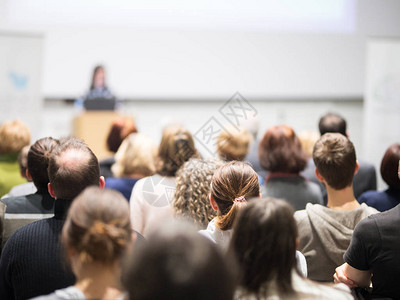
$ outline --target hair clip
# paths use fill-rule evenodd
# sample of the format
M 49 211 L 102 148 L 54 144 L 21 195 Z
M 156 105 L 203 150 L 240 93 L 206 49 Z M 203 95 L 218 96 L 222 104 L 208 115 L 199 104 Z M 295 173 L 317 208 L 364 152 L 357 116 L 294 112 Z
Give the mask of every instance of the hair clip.
M 235 198 L 233 202 L 246 202 L 246 200 L 244 196 L 240 196 L 240 197 Z

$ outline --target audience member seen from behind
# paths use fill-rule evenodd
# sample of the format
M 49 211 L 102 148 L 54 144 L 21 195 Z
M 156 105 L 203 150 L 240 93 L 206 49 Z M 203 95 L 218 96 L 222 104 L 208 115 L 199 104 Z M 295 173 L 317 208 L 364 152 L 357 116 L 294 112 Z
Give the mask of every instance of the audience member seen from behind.
M 248 153 L 249 151 L 249 145 L 252 140 L 252 136 L 245 130 L 239 127 L 230 126 L 226 126 L 221 132 L 217 139 L 217 151 L 218 155 L 222 160 L 226 161 L 230 161 L 234 160 L 243 161 Z
M 397 233 L 400 225 L 400 204 L 393 208 L 384 212 L 372 215 L 360 222 L 355 228 L 350 245 L 344 256 L 345 263 L 337 268 L 334 275 L 334 281 L 345 283 L 351 288 L 355 288 L 359 287 L 366 294 L 366 290 L 372 285 L 371 295 L 365 295 L 365 299 L 400 299 L 400 291 L 398 287 L 398 278 L 400 278 L 400 239 Z M 398 176 L 400 180 L 400 160 L 398 163 Z
M 382 212 L 390 209 L 396 206 L 400 203 L 400 181 L 397 173 L 400 157 L 400 144 L 392 144 L 386 151 L 382 159 L 380 169 L 381 177 L 389 187 L 384 191 L 368 191 L 362 194 L 358 199 L 359 203 L 364 203 L 377 209 Z
M 129 294 L 128 300 L 141 299 L 167 299 L 184 300 L 188 299 L 199 300 L 229 300 L 233 298 L 234 284 L 232 269 L 214 244 L 191 230 L 183 223 L 178 226 L 166 226 L 149 236 L 146 242 L 139 246 L 131 258 L 124 273 L 123 280 L 124 285 Z
M 6 213 L 11 214 L 54 214 L 54 198 L 49 194 L 48 189 L 49 178 L 47 170 L 49 163 L 49 158 L 52 151 L 58 144 L 58 141 L 50 137 L 46 137 L 38 140 L 31 146 L 28 153 L 26 174 L 28 178 L 32 180 L 37 189 L 36 193 L 15 197 L 9 197 L 1 200 L 7 205 Z
M 112 170 L 115 177 L 106 178 L 106 187 L 116 190 L 122 193 L 129 202 L 133 187 L 138 180 L 144 177 L 153 175 L 155 172 L 155 166 L 156 146 L 151 139 L 139 133 L 135 133 L 128 136 L 122 143 L 115 155 L 116 162 L 112 165 Z
M 370 163 L 360 160 L 359 161 L 359 170 L 353 179 L 353 184 L 354 194 L 357 199 L 363 192 L 370 190 L 376 190 L 377 185 L 376 182 L 376 174 L 375 167 Z M 349 135 L 347 129 L 347 123 L 345 119 L 338 114 L 334 113 L 328 113 L 321 117 L 318 124 L 321 137 L 326 133 L 339 133 L 349 138 Z M 319 182 L 315 175 L 315 165 L 312 159 L 309 159 L 306 169 L 301 173 L 304 177 L 318 184 L 319 184 L 321 190 L 324 198 L 324 203 L 326 203 L 327 197 L 325 186 Z
M 30 131 L 24 123 L 18 120 L 4 122 L 0 127 L 0 197 L 1 197 L 8 193 L 12 187 L 26 182 L 25 178 L 21 177 L 18 162 L 18 155 L 22 149 L 30 144 Z
M 200 233 L 219 245 L 222 249 L 226 250 L 232 235 L 234 222 L 240 210 L 247 205 L 247 200 L 251 198 L 260 196 L 260 190 L 258 176 L 251 166 L 245 163 L 236 161 L 230 161 L 217 169 L 212 178 L 209 199 L 212 208 L 217 212 L 217 216 L 209 222 L 207 229 L 199 231 Z
M 133 119 L 129 117 L 120 117 L 115 120 L 112 124 L 106 140 L 106 145 L 108 150 L 113 153 L 116 153 L 125 138 L 132 133 L 137 133 L 138 131 L 136 127 L 135 123 Z M 114 156 L 113 157 L 107 158 L 100 161 L 100 169 L 101 175 L 106 178 L 114 176 L 111 170 L 112 165 L 116 162 Z
M 195 148 L 193 137 L 189 131 L 183 127 L 174 125 L 164 129 L 156 158 L 156 174 L 151 176 L 140 179 L 135 185 L 132 191 L 130 202 L 132 225 L 134 230 L 140 233 L 145 237 L 153 230 L 156 230 L 163 226 L 163 220 L 173 218 L 173 212 L 172 203 L 174 199 L 174 195 L 176 182 L 175 176 L 178 169 L 187 161 L 191 158 L 200 156 Z
M 50 155 L 48 171 L 49 182 L 48 186 L 50 195 L 56 200 L 54 206 L 54 217 L 35 222 L 18 229 L 8 240 L 4 247 L 0 260 L 0 299 L 29 299 L 36 296 L 48 294 L 58 289 L 64 288 L 74 284 L 75 278 L 71 271 L 66 270 L 60 253 L 61 249 L 60 236 L 67 212 L 74 198 L 87 187 L 92 185 L 104 187 L 104 178 L 100 176 L 99 166 L 97 158 L 84 142 L 75 138 L 61 139 L 59 145 L 54 148 Z
M 177 171 L 175 197 L 173 204 L 174 210 L 177 217 L 183 218 L 194 224 L 199 229 L 205 229 L 210 221 L 216 216 L 216 212 L 212 208 L 209 200 L 210 186 L 213 175 L 217 169 L 222 165 L 221 161 L 213 159 L 207 159 L 205 160 L 192 158 Z
M 353 299 L 349 289 L 345 285 L 331 286 L 320 285 L 302 277 L 297 269 L 296 264 L 297 229 L 293 214 L 293 210 L 286 201 L 270 198 L 251 200 L 241 213 L 235 225 L 234 231 L 229 250 L 237 261 L 239 272 L 239 287 L 234 299 L 330 299 L 334 300 L 341 299 Z
M 49 295 L 34 298 L 38 300 L 85 299 L 123 299 L 124 294 L 120 280 L 121 268 L 120 261 L 125 251 L 132 242 L 132 232 L 129 213 L 129 205 L 120 193 L 110 190 L 102 190 L 97 187 L 89 187 L 74 200 L 69 210 L 62 232 L 62 241 L 71 268 L 76 277 L 76 284 L 57 291 Z
M 313 157 L 316 167 L 316 176 L 326 187 L 328 198 L 327 207 L 317 204 L 307 204 L 305 210 L 297 211 L 294 215 L 298 225 L 300 242 L 299 249 L 306 257 L 308 269 L 308 278 L 316 281 L 333 282 L 332 276 L 337 266 L 344 263 L 343 256 L 350 243 L 353 231 L 358 222 L 370 215 L 379 211 L 364 204 L 360 205 L 355 198 L 352 185 L 354 175 L 358 169 L 355 149 L 351 141 L 340 133 L 325 133 L 314 146 Z
M 31 179 L 28 178 L 26 174 L 27 166 L 27 159 L 30 146 L 25 146 L 20 152 L 18 155 L 18 163 L 21 177 L 26 179 L 28 182 L 23 183 L 15 186 L 5 195 L 1 198 L 11 197 L 14 197 L 26 195 L 35 193 L 37 190 L 34 184 Z
M 259 157 L 261 166 L 265 169 L 270 172 L 266 179 L 264 184 L 261 189 L 262 196 L 281 198 L 289 202 L 297 211 L 305 208 L 307 203 L 322 204 L 322 194 L 317 184 L 308 181 L 298 174 L 305 168 L 307 161 L 307 156 L 301 145 L 301 144 L 293 129 L 286 125 L 282 125 L 269 128 L 262 139 L 259 146 Z

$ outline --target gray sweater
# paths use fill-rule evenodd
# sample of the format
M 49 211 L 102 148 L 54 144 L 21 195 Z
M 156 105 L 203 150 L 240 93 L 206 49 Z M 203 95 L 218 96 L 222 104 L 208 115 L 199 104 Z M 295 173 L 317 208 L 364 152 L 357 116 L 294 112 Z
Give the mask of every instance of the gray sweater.
M 336 267 L 344 263 L 343 256 L 349 245 L 354 229 L 358 222 L 370 215 L 379 212 L 375 209 L 363 204 L 357 209 L 345 211 L 332 209 L 318 204 L 307 204 L 306 209 L 296 212 L 294 216 L 297 222 L 300 241 L 299 251 L 303 253 L 307 260 L 308 272 L 308 278 L 317 281 L 332 282 L 334 273 Z

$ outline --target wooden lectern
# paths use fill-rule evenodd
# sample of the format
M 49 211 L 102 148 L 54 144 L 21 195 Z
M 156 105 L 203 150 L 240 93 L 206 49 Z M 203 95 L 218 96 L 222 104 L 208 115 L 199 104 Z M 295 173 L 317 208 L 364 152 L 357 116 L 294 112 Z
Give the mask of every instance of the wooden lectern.
M 112 122 L 122 116 L 116 112 L 112 111 L 87 111 L 74 118 L 73 125 L 73 135 L 84 140 L 91 149 L 95 154 L 99 160 L 105 159 L 113 156 L 113 153 L 107 150 L 106 142 L 107 136 L 110 130 Z

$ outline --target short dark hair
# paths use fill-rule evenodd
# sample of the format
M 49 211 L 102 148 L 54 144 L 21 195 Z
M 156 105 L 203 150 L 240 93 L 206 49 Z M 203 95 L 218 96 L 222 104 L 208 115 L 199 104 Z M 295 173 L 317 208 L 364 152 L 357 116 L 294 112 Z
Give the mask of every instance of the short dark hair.
M 77 138 L 68 138 L 60 140 L 60 144 L 52 151 L 49 162 L 48 172 L 49 180 L 53 188 L 55 194 L 57 198 L 61 198 L 67 200 L 72 200 L 88 186 L 99 184 L 100 172 L 99 164 L 97 158 L 88 146 L 81 140 Z
M 31 146 L 28 152 L 27 159 L 27 167 L 30 174 L 33 182 L 39 192 L 47 192 L 47 187 L 49 180 L 47 169 L 48 169 L 50 155 L 52 151 L 58 144 L 58 140 L 54 139 L 50 137 L 46 137 L 38 140 Z
M 319 125 L 320 136 L 321 135 L 322 135 L 329 132 L 334 133 L 339 133 L 345 136 L 347 136 L 347 125 L 346 121 L 343 117 L 338 114 L 330 112 L 320 118 Z
M 277 172 L 298 173 L 306 168 L 307 160 L 307 155 L 301 145 L 301 143 L 294 130 L 289 125 L 281 125 L 279 126 L 274 126 L 268 129 L 259 144 L 258 153 L 261 166 L 266 170 L 272 172 Z
M 183 222 L 173 226 L 168 225 L 158 232 L 154 233 L 143 243 L 137 247 L 127 265 L 123 278 L 123 283 L 129 294 L 129 299 L 158 299 L 162 298 L 177 299 L 194 299 L 227 300 L 233 298 L 234 283 L 232 272 L 217 246 L 206 238 L 191 230 Z
M 242 211 L 234 227 L 233 235 L 229 247 L 229 252 L 237 261 L 239 273 L 239 284 L 248 292 L 257 294 L 263 285 L 275 279 L 276 279 L 277 287 L 280 294 L 288 294 L 294 291 L 292 284 L 292 272 L 296 267 L 296 249 L 297 227 L 296 222 L 293 216 L 294 212 L 292 208 L 286 201 L 273 198 L 251 199 L 248 204 Z
M 313 159 L 317 169 L 329 186 L 336 190 L 344 189 L 352 184 L 353 179 L 356 166 L 356 152 L 353 143 L 345 136 L 339 133 L 325 133 L 316 143 L 313 150 Z
M 400 189 L 400 180 L 398 176 L 398 169 L 400 157 L 400 144 L 392 144 L 386 151 L 382 159 L 380 169 L 381 175 L 383 179 L 390 188 Z

